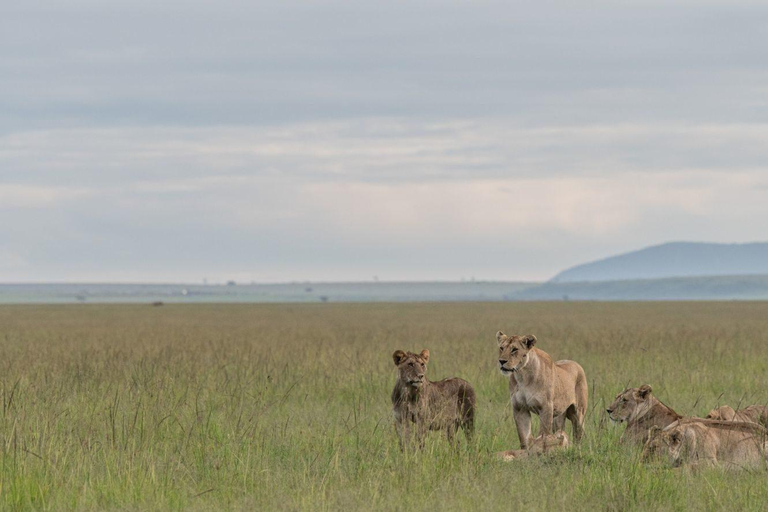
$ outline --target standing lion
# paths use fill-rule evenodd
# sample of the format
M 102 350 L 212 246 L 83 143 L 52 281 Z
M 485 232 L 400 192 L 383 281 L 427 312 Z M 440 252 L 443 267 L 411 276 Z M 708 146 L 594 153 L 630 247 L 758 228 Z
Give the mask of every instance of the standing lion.
M 588 386 L 584 370 L 578 363 L 569 360 L 553 361 L 549 354 L 535 347 L 536 337 L 532 335 L 518 336 L 508 336 L 499 330 L 497 337 L 499 352 L 498 362 L 501 374 L 509 378 L 509 387 L 515 421 L 522 450 L 528 447 L 531 436 L 531 412 L 540 416 L 540 434 L 552 434 L 554 430 L 563 430 L 566 418 L 571 421 L 574 441 L 578 442 L 582 436 L 588 397 Z
M 465 380 L 458 378 L 449 378 L 434 382 L 427 379 L 426 375 L 430 354 L 426 349 L 417 354 L 400 350 L 394 352 L 393 359 L 398 371 L 398 377 L 391 396 L 396 429 L 399 435 L 401 447 L 405 448 L 414 436 L 419 446 L 423 445 L 426 432 L 430 430 L 444 430 L 449 442 L 453 443 L 456 432 L 460 428 L 464 431 L 466 438 L 471 440 L 474 424 L 476 397 L 473 387 Z

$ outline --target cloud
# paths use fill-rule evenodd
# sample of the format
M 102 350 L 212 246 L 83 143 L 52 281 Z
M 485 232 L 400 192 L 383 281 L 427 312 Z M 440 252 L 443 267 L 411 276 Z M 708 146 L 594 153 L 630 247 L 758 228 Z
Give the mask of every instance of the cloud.
M 21 255 L 15 252 L 0 247 L 0 272 L 14 272 L 23 269 L 29 269 L 30 263 Z
M 0 211 L 19 211 L 27 209 L 33 209 L 50 208 L 63 205 L 68 202 L 76 201 L 85 198 L 94 192 L 89 188 L 37 186 L 0 183 Z
M 215 180 L 222 176 L 250 176 L 297 177 L 309 180 L 333 180 L 390 183 L 431 180 L 491 179 L 511 177 L 574 176 L 594 176 L 628 172 L 712 171 L 761 170 L 768 157 L 768 124 L 679 124 L 669 123 L 561 126 L 530 128 L 499 119 L 447 120 L 439 122 L 400 118 L 289 124 L 266 128 L 242 126 L 199 128 L 161 127 L 145 128 L 69 129 L 22 132 L 0 138 L 0 165 L 9 170 L 3 179 L 12 183 L 95 184 L 178 182 L 164 186 L 189 186 L 189 179 Z
M 762 25 L 768 6 L 754 2 L 700 2 L 601 3 L 599 8 L 586 10 L 569 2 L 480 2 L 464 3 L 412 2 L 389 5 L 349 1 L 319 2 L 189 2 L 182 11 L 172 5 L 116 0 L 106 9 L 97 2 L 28 2 L 6 9 L 0 23 L 0 71 L 6 79 L 0 84 L 0 132 L 58 126 L 194 125 L 199 126 L 243 124 L 267 126 L 288 122 L 404 116 L 435 119 L 498 116 L 513 117 L 531 125 L 575 124 L 683 120 L 689 122 L 734 122 L 760 119 L 753 108 L 766 102 L 765 90 L 754 85 L 764 82 L 765 34 Z
M 234 275 L 269 281 L 299 278 L 454 278 L 462 275 L 492 278 L 545 278 L 574 263 L 664 240 L 687 239 L 730 241 L 768 239 L 768 229 L 754 220 L 766 217 L 768 126 L 761 115 L 768 102 L 765 65 L 768 40 L 763 25 L 768 6 L 756 1 L 603 2 L 589 10 L 569 2 L 411 2 L 393 5 L 343 0 L 328 2 L 187 2 L 183 8 L 155 1 L 20 2 L 5 8 L 0 27 L 0 208 L 10 221 L 0 226 L 7 261 L 26 262 L 0 272 L 0 279 L 120 278 L 163 280 Z
M 109 267 L 122 276 L 146 275 L 150 280 L 200 280 L 203 276 L 223 280 L 230 274 L 242 280 L 273 281 L 301 279 L 368 279 L 372 274 L 391 279 L 448 279 L 474 275 L 479 278 L 544 279 L 570 264 L 668 239 L 685 238 L 722 241 L 755 239 L 754 219 L 768 215 L 764 189 L 768 179 L 763 171 L 724 172 L 688 170 L 652 173 L 630 171 L 611 175 L 519 177 L 461 180 L 410 180 L 393 183 L 340 180 L 307 180 L 301 177 L 249 176 L 220 176 L 162 182 L 142 182 L 126 187 L 103 187 L 87 201 L 72 201 L 22 218 L 12 231 L 7 225 L 0 232 L 12 247 L 23 247 L 31 264 L 24 276 L 53 276 L 66 272 L 81 279 L 108 274 Z

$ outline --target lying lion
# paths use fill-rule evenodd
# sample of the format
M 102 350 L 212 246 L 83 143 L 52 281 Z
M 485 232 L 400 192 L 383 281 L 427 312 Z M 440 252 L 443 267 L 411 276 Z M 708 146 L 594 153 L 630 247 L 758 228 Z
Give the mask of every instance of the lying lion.
M 569 360 L 553 361 L 549 354 L 535 347 L 536 337 L 532 335 L 522 336 L 508 336 L 500 331 L 496 335 L 499 346 L 499 356 L 498 361 L 501 373 L 509 378 L 509 387 L 515 421 L 522 450 L 528 447 L 531 435 L 531 412 L 540 416 L 539 435 L 550 434 L 555 430 L 563 430 L 566 418 L 572 422 L 574 442 L 578 442 L 583 434 L 583 424 L 587 406 L 588 394 L 587 380 L 583 369 L 578 363 Z
M 529 446 L 525 449 L 504 451 L 496 453 L 498 457 L 505 461 L 511 461 L 517 459 L 541 455 L 550 451 L 565 449 L 569 447 L 570 443 L 565 431 L 561 430 L 553 434 L 543 434 L 531 440 Z
M 469 441 L 473 432 L 476 397 L 474 390 L 468 382 L 459 378 L 450 378 L 435 382 L 429 381 L 426 377 L 427 364 L 429 360 L 429 350 L 424 350 L 419 354 L 398 350 L 393 353 L 393 359 L 398 371 L 398 378 L 391 396 L 396 427 L 402 449 L 410 442 L 413 433 L 419 445 L 423 446 L 425 434 L 429 430 L 444 430 L 449 441 L 453 442 L 457 429 L 461 427 Z M 412 423 L 415 431 L 412 433 Z
M 617 422 L 627 422 L 626 431 L 622 434 L 620 442 L 626 442 L 642 444 L 647 441 L 649 429 L 654 426 L 663 428 L 681 419 L 683 417 L 656 398 L 652 393 L 651 385 L 644 385 L 638 388 L 628 388 L 617 395 L 614 401 L 606 410 L 611 420 Z
M 753 423 L 697 419 L 679 420 L 663 429 L 655 426 L 651 428 L 643 452 L 643 460 L 647 461 L 659 457 L 668 461 L 675 467 L 686 465 L 694 467 L 722 465 L 733 469 L 765 467 L 768 444 L 768 431 L 762 427 Z
M 768 428 L 768 407 L 757 405 L 752 405 L 736 411 L 730 406 L 724 405 L 709 412 L 706 418 L 711 419 L 727 421 L 734 421 L 749 422 L 759 424 Z

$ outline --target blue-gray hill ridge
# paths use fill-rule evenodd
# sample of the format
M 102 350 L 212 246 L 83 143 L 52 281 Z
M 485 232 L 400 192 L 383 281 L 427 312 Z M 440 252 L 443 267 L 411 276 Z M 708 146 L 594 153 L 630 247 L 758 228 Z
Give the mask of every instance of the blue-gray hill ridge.
M 692 242 L 670 242 L 572 267 L 556 275 L 550 282 L 556 283 L 609 281 L 687 277 L 759 275 L 768 274 L 768 242 L 762 242 L 738 244 L 727 244 Z

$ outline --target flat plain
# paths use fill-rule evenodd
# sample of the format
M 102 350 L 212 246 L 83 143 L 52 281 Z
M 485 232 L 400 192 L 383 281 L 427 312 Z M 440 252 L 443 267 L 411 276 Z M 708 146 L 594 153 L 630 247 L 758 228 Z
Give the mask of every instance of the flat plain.
M 764 510 L 768 499 L 767 471 L 682 470 L 640 463 L 640 449 L 617 445 L 623 426 L 611 425 L 603 409 L 624 387 L 651 384 L 657 397 L 684 415 L 702 415 L 719 404 L 768 403 L 768 302 L 545 303 L 474 303 L 340 304 L 48 305 L 0 306 L 0 507 L 6 509 L 69 509 L 432 510 L 587 509 L 610 510 Z M 574 359 L 584 367 L 591 387 L 584 443 L 572 449 L 552 456 L 506 463 L 495 459 L 494 452 L 518 447 L 505 378 L 497 371 L 495 331 L 537 335 L 539 347 L 558 359 Z M 479 397 L 475 440 L 452 449 L 438 433 L 431 433 L 423 451 L 402 453 L 397 446 L 389 397 L 395 378 L 392 351 L 430 349 L 429 379 L 459 376 L 473 383 Z

